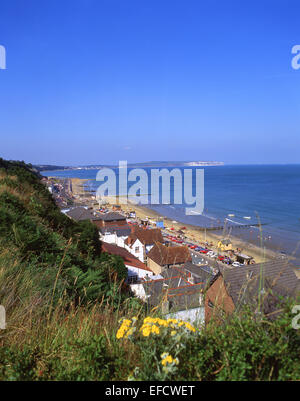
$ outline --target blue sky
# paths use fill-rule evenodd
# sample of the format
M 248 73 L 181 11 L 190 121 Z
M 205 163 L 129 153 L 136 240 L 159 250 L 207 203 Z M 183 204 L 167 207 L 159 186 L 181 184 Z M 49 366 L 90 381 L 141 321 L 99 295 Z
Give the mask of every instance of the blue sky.
M 134 0 L 2 0 L 0 4 L 0 45 L 5 46 L 7 54 L 7 70 L 0 70 L 0 129 L 1 141 L 0 156 L 35 163 L 70 164 L 74 165 L 108 163 L 126 160 L 133 162 L 156 160 L 218 160 L 229 164 L 266 163 L 300 163 L 300 71 L 291 68 L 291 48 L 300 42 L 299 1 L 277 0 L 264 1 Z

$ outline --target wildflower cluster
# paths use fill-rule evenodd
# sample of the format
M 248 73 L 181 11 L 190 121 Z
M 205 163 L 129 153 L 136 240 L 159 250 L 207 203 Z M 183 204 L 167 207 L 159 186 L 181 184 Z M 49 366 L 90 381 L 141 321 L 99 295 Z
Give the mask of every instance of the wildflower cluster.
M 165 366 L 173 364 L 178 365 L 179 363 L 179 362 L 178 358 L 174 358 L 166 352 L 161 355 L 161 363 L 164 367 Z
M 177 365 L 179 364 L 179 359 L 177 358 L 173 358 L 169 353 L 165 352 L 162 354 L 161 355 L 161 363 L 163 366 L 163 368 L 162 369 L 165 374 L 175 373 L 177 369 Z
M 146 317 L 148 318 L 145 318 L 143 324 L 140 329 L 144 337 L 148 337 L 151 333 L 156 334 L 160 334 L 161 330 L 161 328 L 165 327 L 166 328 L 171 328 L 171 336 L 173 336 L 177 334 L 177 330 L 182 327 L 183 328 L 187 329 L 188 331 L 195 332 L 196 330 L 190 323 L 182 321 L 177 319 L 172 319 L 172 318 L 165 320 L 166 319 Z
M 143 322 L 139 330 L 143 337 L 148 337 L 151 335 L 159 335 L 166 334 L 166 330 L 171 329 L 170 334 L 172 337 L 179 333 L 180 329 L 185 329 L 186 332 L 196 332 L 196 329 L 188 322 L 176 319 L 169 318 L 169 319 L 154 318 L 150 317 L 146 317 Z M 128 336 L 132 335 L 136 329 L 134 325 L 137 320 L 135 317 L 131 320 L 127 319 L 123 319 L 120 327 L 118 331 L 116 336 L 118 339 L 123 338 L 128 338 Z
M 134 333 L 135 329 L 134 327 L 130 327 L 132 326 L 132 322 L 134 322 L 138 319 L 134 318 L 132 320 L 126 319 L 122 319 L 121 322 L 122 322 L 120 328 L 119 328 L 117 333 L 116 336 L 117 339 L 120 339 L 124 337 L 127 338 Z
M 139 325 L 137 318 L 127 319 L 121 320 L 121 324 L 116 336 L 119 339 L 125 339 L 129 338 L 132 342 L 140 345 L 141 366 L 135 368 L 134 372 L 129 376 L 131 380 L 142 380 L 146 377 L 151 377 L 156 380 L 164 380 L 168 377 L 174 377 L 178 369 L 179 361 L 178 356 L 185 348 L 186 341 L 187 337 L 196 333 L 196 328 L 188 322 L 179 319 L 171 318 L 165 319 L 157 317 L 152 317 L 148 316 L 142 320 Z M 156 366 L 156 371 L 152 371 L 154 366 Z

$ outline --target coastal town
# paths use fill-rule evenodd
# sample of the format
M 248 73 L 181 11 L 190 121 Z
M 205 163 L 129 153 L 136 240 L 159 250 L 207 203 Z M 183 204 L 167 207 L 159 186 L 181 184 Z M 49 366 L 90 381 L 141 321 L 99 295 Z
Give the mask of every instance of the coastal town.
M 109 198 L 99 201 L 93 193 L 88 191 L 85 180 L 74 178 L 61 179 L 44 177 L 41 181 L 45 184 L 63 213 L 75 221 L 88 220 L 98 228 L 102 252 L 120 256 L 123 260 L 128 272 L 126 282 L 133 294 L 144 302 L 150 310 L 159 309 L 161 313 L 169 317 L 174 317 L 204 324 L 210 320 L 211 316 L 221 310 L 226 313 L 231 313 L 243 303 L 252 304 L 254 308 L 258 301 L 257 294 L 264 294 L 264 312 L 275 316 L 280 297 L 295 297 L 300 289 L 300 280 L 299 269 L 291 264 L 288 257 L 265 249 L 260 249 L 250 244 L 228 237 L 216 236 L 198 229 L 164 217 L 151 210 L 138 205 L 113 203 Z M 260 279 L 263 275 L 263 286 Z
M 300 67 L 299 0 L 206 1 L 190 0 L 141 1 L 137 0 L 2 1 L 0 5 L 1 150 L 0 155 L 0 382 L 77 382 L 97 383 L 97 396 L 136 400 L 156 396 L 186 396 L 200 400 L 205 386 L 243 382 L 300 382 L 300 228 L 299 87 Z

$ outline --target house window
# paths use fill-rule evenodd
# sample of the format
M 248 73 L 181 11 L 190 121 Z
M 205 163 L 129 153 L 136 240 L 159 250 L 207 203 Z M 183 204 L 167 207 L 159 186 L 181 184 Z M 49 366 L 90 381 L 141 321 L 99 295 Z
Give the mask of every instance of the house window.
M 208 302 L 208 306 L 211 308 L 215 307 L 214 306 L 214 305 L 210 300 Z
M 139 247 L 135 247 L 135 251 L 136 253 L 139 252 Z
M 138 280 L 138 275 L 131 275 L 133 276 L 129 276 L 127 280 L 128 284 L 132 284 L 137 282 Z

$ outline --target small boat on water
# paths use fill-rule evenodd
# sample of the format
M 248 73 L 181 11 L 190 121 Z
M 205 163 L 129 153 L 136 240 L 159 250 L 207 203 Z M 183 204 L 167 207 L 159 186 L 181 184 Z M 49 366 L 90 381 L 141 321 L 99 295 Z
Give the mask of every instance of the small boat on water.
M 250 220 L 252 218 L 249 216 L 244 216 L 244 219 Z
M 235 217 L 235 215 L 233 214 L 228 214 L 229 217 Z

